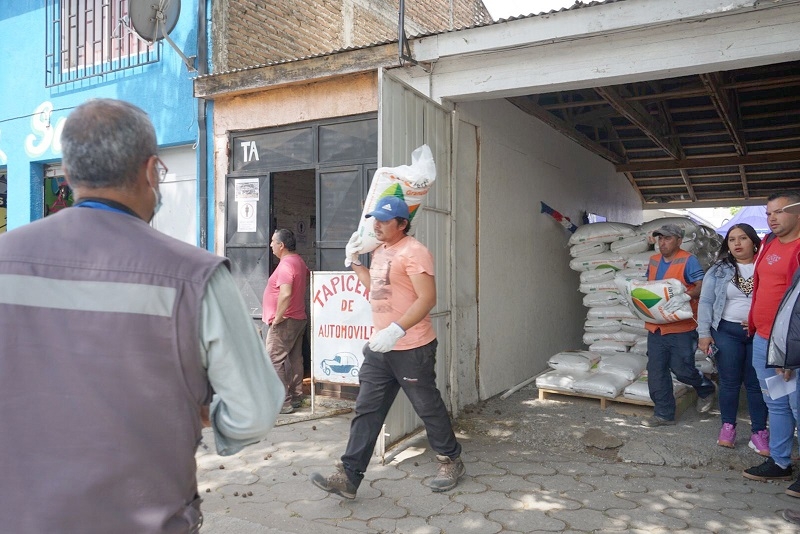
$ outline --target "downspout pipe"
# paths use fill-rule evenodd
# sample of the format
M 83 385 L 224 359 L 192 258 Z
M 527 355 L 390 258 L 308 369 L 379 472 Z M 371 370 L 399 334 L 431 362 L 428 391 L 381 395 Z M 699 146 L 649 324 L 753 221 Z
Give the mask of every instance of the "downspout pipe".
M 197 103 L 198 129 L 198 207 L 199 247 L 209 250 L 209 242 L 208 235 L 209 231 L 208 204 L 208 150 L 207 127 L 207 101 L 203 98 L 198 98 Z M 207 5 L 208 0 L 198 0 L 197 29 L 197 63 L 198 75 L 208 74 L 208 66 Z

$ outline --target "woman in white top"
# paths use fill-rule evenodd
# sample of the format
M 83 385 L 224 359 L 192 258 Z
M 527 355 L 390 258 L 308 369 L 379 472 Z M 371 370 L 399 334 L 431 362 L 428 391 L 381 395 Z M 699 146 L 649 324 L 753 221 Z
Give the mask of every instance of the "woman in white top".
M 754 259 L 761 241 L 754 229 L 748 224 L 736 224 L 729 229 L 719 252 L 717 261 L 706 273 L 703 281 L 698 310 L 698 347 L 708 355 L 717 347 L 716 359 L 719 376 L 719 403 L 722 425 L 717 442 L 720 446 L 733 448 L 736 440 L 736 424 L 741 384 L 745 386 L 751 423 L 751 438 L 748 446 L 763 456 L 769 456 L 769 436 L 767 428 L 767 411 L 759 382 L 752 364 L 752 337 L 748 336 L 747 320 L 752 300 Z

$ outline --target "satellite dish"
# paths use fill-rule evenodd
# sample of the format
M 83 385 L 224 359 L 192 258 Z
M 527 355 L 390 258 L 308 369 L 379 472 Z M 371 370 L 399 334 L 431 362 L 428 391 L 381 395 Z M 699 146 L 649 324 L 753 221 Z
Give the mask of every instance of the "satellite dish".
M 130 0 L 128 11 L 130 25 L 138 37 L 151 44 L 163 39 L 179 54 L 190 71 L 196 71 L 193 63 L 194 55 L 190 58 L 185 55 L 170 38 L 168 34 L 175 28 L 180 12 L 180 0 Z

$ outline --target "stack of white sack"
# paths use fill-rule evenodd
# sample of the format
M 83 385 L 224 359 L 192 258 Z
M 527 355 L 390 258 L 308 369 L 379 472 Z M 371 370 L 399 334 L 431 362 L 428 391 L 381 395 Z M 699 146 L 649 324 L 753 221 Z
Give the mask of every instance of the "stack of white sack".
M 552 370 L 538 376 L 535 383 L 538 388 L 612 398 L 619 396 L 624 388 L 643 372 L 646 366 L 647 358 L 641 355 L 612 353 L 600 354 L 589 351 L 563 351 L 551 357 L 547 364 Z
M 583 342 L 591 352 L 614 358 L 624 357 L 647 358 L 647 333 L 645 322 L 660 322 L 646 312 L 653 304 L 662 305 L 667 299 L 661 294 L 638 300 L 645 303 L 638 307 L 628 298 L 633 291 L 641 298 L 647 290 L 646 273 L 651 257 L 658 252 L 652 242 L 652 232 L 666 224 L 676 224 L 685 231 L 682 248 L 696 255 L 705 269 L 714 259 L 722 241 L 711 228 L 701 226 L 686 217 L 670 217 L 653 220 L 638 226 L 623 223 L 603 222 L 580 226 L 569 240 L 571 260 L 568 267 L 580 273 L 579 291 L 584 294 L 583 303 L 588 309 L 584 327 Z M 602 396 L 613 396 L 619 381 L 593 377 L 584 377 L 589 383 L 582 383 L 580 389 L 583 393 Z M 536 379 L 549 380 L 564 389 L 567 381 L 571 390 L 576 391 L 574 376 L 566 378 L 549 373 L 549 377 Z M 671 319 L 691 317 L 691 308 L 687 302 L 685 308 Z M 675 287 L 668 290 L 676 294 L 685 290 L 681 287 Z M 646 390 L 644 397 L 649 398 Z
M 649 391 L 647 376 L 647 372 L 645 370 L 636 380 L 623 389 L 623 397 L 634 400 L 645 401 L 651 401 Z M 690 387 L 672 377 L 673 393 L 676 398 L 686 391 Z

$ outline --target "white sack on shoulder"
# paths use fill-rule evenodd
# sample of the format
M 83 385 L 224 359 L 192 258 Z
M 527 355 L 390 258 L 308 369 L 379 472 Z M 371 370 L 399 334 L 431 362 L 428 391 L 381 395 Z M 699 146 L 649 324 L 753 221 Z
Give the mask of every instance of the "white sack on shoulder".
M 685 286 L 677 279 L 668 279 L 653 281 L 643 281 L 627 279 L 623 277 L 616 277 L 615 281 L 621 294 L 625 298 L 629 308 L 635 313 L 637 317 L 647 322 L 657 324 L 664 324 L 694 318 L 690 302 L 686 302 L 677 312 L 671 313 L 664 310 L 664 306 L 670 298 L 680 294 L 685 294 Z
M 626 223 L 608 222 L 598 222 L 580 226 L 572 235 L 569 240 L 569 245 L 574 245 L 586 242 L 601 242 L 610 243 L 636 234 L 635 226 Z
M 686 217 L 665 217 L 663 218 L 655 219 L 644 223 L 638 227 L 638 233 L 647 235 L 667 224 L 673 224 L 678 226 L 685 231 L 684 238 L 694 238 L 695 234 L 698 230 L 698 225 L 692 220 Z
M 609 251 L 609 246 L 607 243 L 599 242 L 590 242 L 586 243 L 581 243 L 570 247 L 570 255 L 574 258 L 584 256 L 589 256 L 598 254 Z
M 554 355 L 548 360 L 548 364 L 551 368 L 562 371 L 578 371 L 587 372 L 600 360 L 600 355 L 592 353 L 588 351 L 563 351 Z
M 413 219 L 436 177 L 436 168 L 430 148 L 426 145 L 422 145 L 413 151 L 411 155 L 411 165 L 403 165 L 391 168 L 383 167 L 376 170 L 365 200 L 364 206 L 357 230 L 362 240 L 362 253 L 369 253 L 376 249 L 379 244 L 374 232 L 374 222 L 371 218 L 365 219 L 366 215 L 375 209 L 380 199 L 389 196 L 395 196 L 405 201 L 409 208 L 410 221 Z
M 580 284 L 603 282 L 606 281 L 613 281 L 616 271 L 615 269 L 609 267 L 605 268 L 597 269 L 589 271 L 584 271 L 580 273 Z

